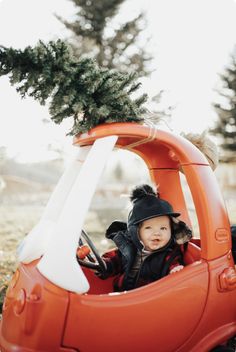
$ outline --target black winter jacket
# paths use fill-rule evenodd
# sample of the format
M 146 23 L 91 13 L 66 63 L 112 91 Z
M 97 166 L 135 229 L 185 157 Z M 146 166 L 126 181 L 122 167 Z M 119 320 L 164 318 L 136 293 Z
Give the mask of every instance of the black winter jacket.
M 175 265 L 183 265 L 183 256 L 180 245 L 176 244 L 172 237 L 166 246 L 152 253 L 142 261 L 140 268 L 135 277 L 130 274 L 138 251 L 142 252 L 142 245 L 139 241 L 139 248 L 137 248 L 137 244 L 133 243 L 131 235 L 128 230 L 123 230 L 110 234 L 109 238 L 113 240 L 117 246 L 118 250 L 115 256 L 110 258 L 104 258 L 107 264 L 109 276 L 119 274 L 114 283 L 114 289 L 117 291 L 130 290 L 134 288 L 142 286 L 146 284 L 157 280 L 169 274 L 169 272 Z

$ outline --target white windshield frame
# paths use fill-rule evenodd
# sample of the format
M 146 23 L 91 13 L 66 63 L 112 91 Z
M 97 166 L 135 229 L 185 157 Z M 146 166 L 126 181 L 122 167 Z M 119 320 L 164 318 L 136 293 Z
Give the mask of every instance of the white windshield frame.
M 89 289 L 89 284 L 76 258 L 76 251 L 85 219 L 87 213 L 98 182 L 107 161 L 114 147 L 118 137 L 116 135 L 97 139 L 91 147 L 80 147 L 81 150 L 60 180 L 55 190 L 50 199 L 43 215 L 39 223 L 24 242 L 19 252 L 19 259 L 25 263 L 29 262 L 42 256 L 37 266 L 38 269 L 45 277 L 58 286 L 67 290 L 78 293 L 86 293 Z

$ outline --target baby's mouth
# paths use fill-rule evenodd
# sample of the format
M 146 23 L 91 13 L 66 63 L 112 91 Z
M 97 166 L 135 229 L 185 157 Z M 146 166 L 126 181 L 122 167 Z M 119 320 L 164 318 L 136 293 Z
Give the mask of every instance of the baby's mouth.
M 151 243 L 155 244 L 159 244 L 160 240 L 161 239 L 155 239 L 151 241 L 153 242 Z

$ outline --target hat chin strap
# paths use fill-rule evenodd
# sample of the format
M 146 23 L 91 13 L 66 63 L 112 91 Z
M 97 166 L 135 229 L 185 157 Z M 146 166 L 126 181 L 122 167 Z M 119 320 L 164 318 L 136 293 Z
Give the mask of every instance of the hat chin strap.
M 140 242 L 143 248 L 142 249 L 142 250 L 146 250 L 145 247 L 144 243 L 139 239 L 139 243 Z M 139 234 L 138 237 L 139 238 Z
M 139 238 L 138 231 L 138 225 L 128 225 L 128 233 L 130 237 L 131 240 L 135 246 L 138 250 L 142 250 L 144 247 Z

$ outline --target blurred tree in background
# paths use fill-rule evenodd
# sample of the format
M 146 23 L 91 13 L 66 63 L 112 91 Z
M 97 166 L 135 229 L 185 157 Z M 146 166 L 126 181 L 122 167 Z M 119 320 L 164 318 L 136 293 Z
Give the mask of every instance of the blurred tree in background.
M 144 18 L 144 14 L 140 13 L 137 17 L 125 23 L 119 25 L 115 23 L 114 19 L 125 0 L 98 0 L 94 1 L 88 0 L 71 0 L 77 10 L 74 21 L 70 22 L 58 16 L 55 16 L 74 34 L 69 41 L 75 56 L 79 58 L 85 54 L 90 57 L 95 59 L 100 67 L 104 67 L 110 69 L 115 68 L 122 72 L 136 72 L 140 77 L 147 75 L 150 71 L 147 66 L 152 57 L 144 51 L 145 43 L 138 45 L 139 38 L 145 24 Z
M 137 78 L 147 76 L 152 72 L 150 65 L 152 58 L 151 54 L 146 52 L 147 40 L 140 40 L 145 28 L 145 14 L 142 12 L 131 20 L 121 24 L 117 18 L 121 11 L 126 0 L 100 0 L 96 1 L 86 0 L 71 0 L 74 6 L 76 13 L 73 21 L 66 20 L 59 16 L 56 16 L 72 34 L 71 38 L 67 40 L 72 49 L 74 55 L 79 58 L 83 56 L 94 58 L 100 67 L 111 69 L 116 69 L 120 72 L 136 73 Z M 163 94 L 166 93 L 162 89 L 150 101 L 152 113 L 145 118 L 157 124 L 162 120 L 169 120 L 174 107 L 164 104 Z
M 215 103 L 214 106 L 218 116 L 218 119 L 212 131 L 215 135 L 219 136 L 222 140 L 221 146 L 225 151 L 224 161 L 236 160 L 235 156 L 236 146 L 236 45 L 230 58 L 230 62 L 223 73 L 220 75 L 221 79 L 222 87 L 220 90 L 217 90 L 219 94 L 219 102 Z
M 120 181 L 125 177 L 123 168 L 120 162 L 118 162 L 115 167 L 113 171 L 114 178 L 118 181 Z

